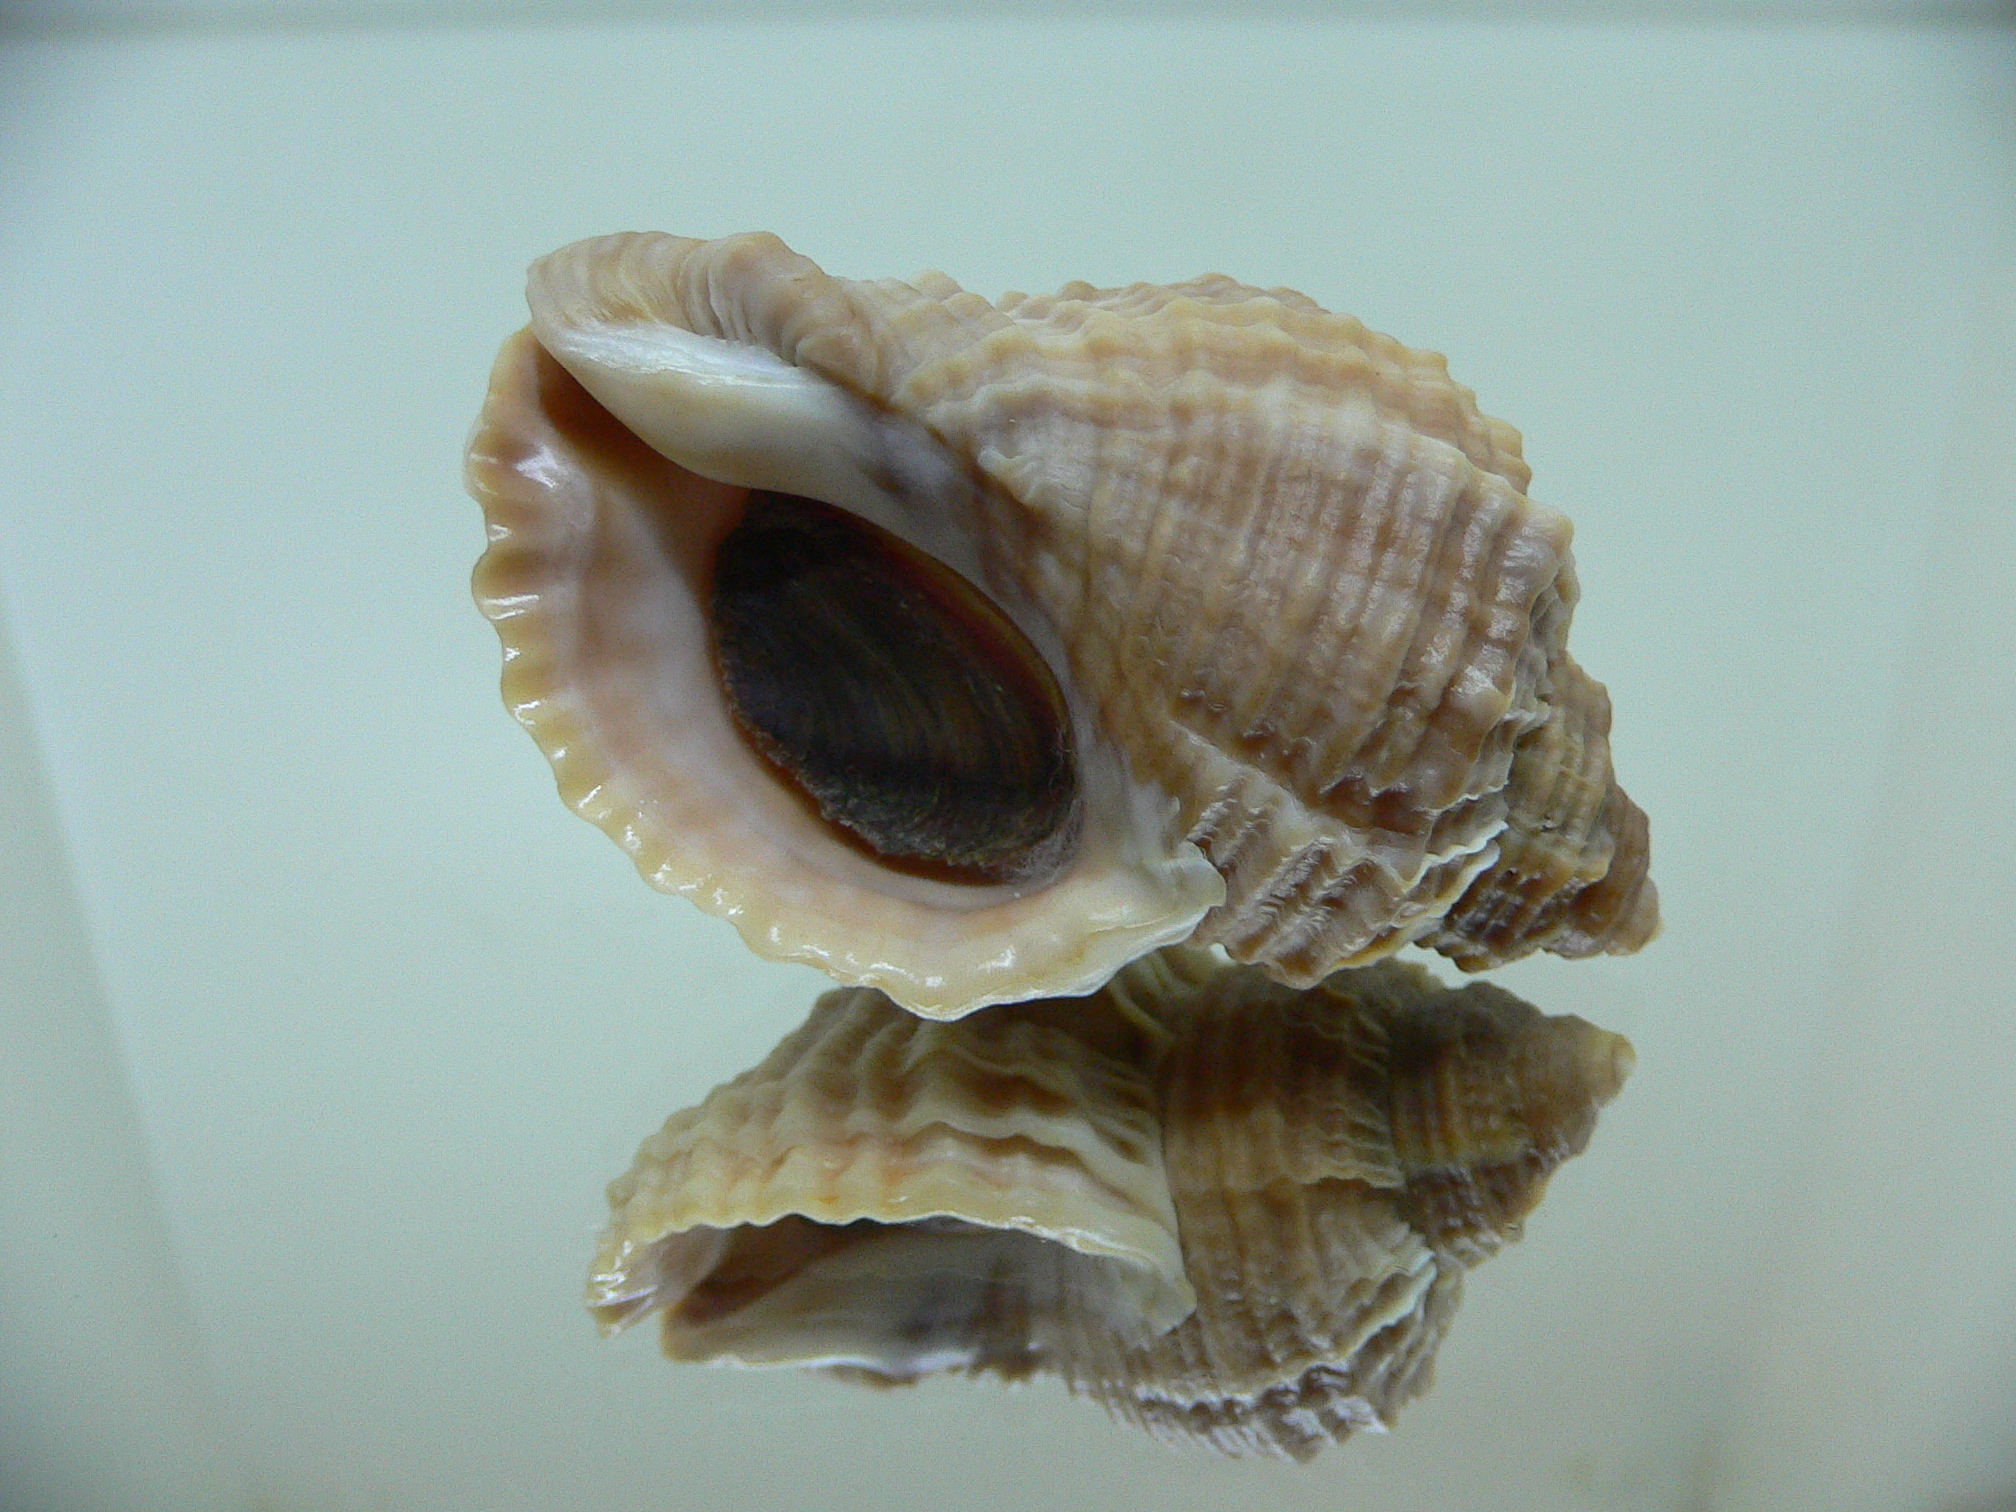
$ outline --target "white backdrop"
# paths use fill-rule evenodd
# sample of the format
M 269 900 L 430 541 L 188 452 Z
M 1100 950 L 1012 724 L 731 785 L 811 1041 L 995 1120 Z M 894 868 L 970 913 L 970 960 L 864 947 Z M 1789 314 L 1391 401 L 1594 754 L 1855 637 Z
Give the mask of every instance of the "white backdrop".
M 2012 785 L 2016 785 L 2016 32 L 2007 28 L 1056 18 L 53 35 L 0 44 L 0 615 L 20 676 L 0 676 L 0 1504 L 13 1508 L 543 1509 L 683 1507 L 1389 1509 L 2003 1508 L 2016 1493 L 2016 1013 Z M 580 235 L 773 229 L 835 273 L 866 277 L 940 267 L 982 293 L 1222 272 L 1299 289 L 1450 362 L 1527 439 L 1537 496 L 1573 515 L 1584 595 L 1572 647 L 1615 696 L 1619 774 L 1650 816 L 1667 933 L 1638 959 L 1516 966 L 1506 985 L 1633 1037 L 1639 1072 L 1515 1248 L 1474 1275 L 1434 1390 L 1387 1439 L 1353 1442 L 1304 1470 L 1176 1457 L 1045 1386 L 868 1394 L 798 1375 L 673 1369 L 643 1336 L 599 1342 L 577 1302 L 607 1180 L 664 1115 L 760 1057 L 825 984 L 748 957 L 729 928 L 644 888 L 616 849 L 557 803 L 545 764 L 496 699 L 497 645 L 466 593 L 481 517 L 459 488 L 459 450 L 533 256 Z

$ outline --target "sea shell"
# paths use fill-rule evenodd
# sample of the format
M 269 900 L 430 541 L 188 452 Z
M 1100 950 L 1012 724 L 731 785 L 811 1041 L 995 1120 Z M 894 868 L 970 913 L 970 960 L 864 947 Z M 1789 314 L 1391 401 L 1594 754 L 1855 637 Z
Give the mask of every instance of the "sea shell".
M 612 1213 L 587 1293 L 606 1332 L 661 1311 L 663 1347 L 674 1360 L 811 1366 L 886 1385 L 940 1372 L 1052 1375 L 1161 1437 L 1235 1453 L 1305 1457 L 1358 1429 L 1380 1429 L 1430 1382 L 1434 1351 L 1460 1301 L 1463 1272 L 1517 1236 L 1557 1164 L 1579 1151 L 1632 1067 L 1629 1043 L 1573 1017 L 1549 1018 L 1488 983 L 1446 990 L 1422 967 L 1385 961 L 1298 992 L 1184 947 L 1135 961 L 1092 997 L 1000 1007 L 950 1023 L 921 1020 L 872 989 L 835 990 L 762 1064 L 670 1119 L 608 1192 Z
M 995 1002 L 1092 990 L 1128 959 L 1192 935 L 1297 986 L 1419 940 L 1474 970 L 1542 947 L 1569 955 L 1636 950 L 1657 927 L 1644 818 L 1610 773 L 1608 698 L 1564 650 L 1576 590 L 1566 518 L 1528 500 L 1517 433 L 1483 416 L 1436 355 L 1411 351 L 1299 296 L 1223 279 L 986 301 L 937 274 L 868 284 L 831 278 L 773 238 L 624 235 L 568 246 L 531 271 L 532 326 L 505 344 L 469 451 L 468 480 L 490 523 L 475 590 L 506 646 L 505 698 L 552 759 L 566 801 L 617 839 L 649 880 L 733 921 L 753 948 L 883 990 L 913 1011 L 946 1018 Z

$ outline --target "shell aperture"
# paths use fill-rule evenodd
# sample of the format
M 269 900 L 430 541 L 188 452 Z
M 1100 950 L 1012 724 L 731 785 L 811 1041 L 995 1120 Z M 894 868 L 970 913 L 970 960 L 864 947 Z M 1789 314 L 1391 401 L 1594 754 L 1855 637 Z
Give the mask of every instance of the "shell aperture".
M 609 1332 L 659 1312 L 665 1351 L 677 1360 L 808 1366 L 888 1385 L 941 1371 L 1051 1376 L 1168 1441 L 1301 1459 L 1357 1430 L 1381 1428 L 1431 1381 L 1433 1354 L 1460 1301 L 1463 1273 L 1517 1236 L 1556 1166 L 1579 1151 L 1632 1067 L 1628 1042 L 1571 1017 L 1549 1018 L 1487 983 L 1447 990 L 1422 968 L 1383 962 L 1299 991 L 1180 949 L 1136 961 L 1090 998 L 1015 1004 L 946 1024 L 923 1021 L 871 990 L 836 990 L 759 1066 L 668 1121 L 609 1192 L 612 1215 L 589 1286 L 589 1305 Z
M 874 527 L 836 509 L 793 496 L 756 492 L 718 550 L 713 573 L 710 620 L 715 655 L 731 710 L 760 751 L 792 776 L 826 815 L 893 864 L 918 863 L 987 882 L 1020 882 L 1049 875 L 1064 860 L 1078 833 L 1077 789 L 1068 718 L 1055 678 L 1011 623 L 953 573 Z
M 835 279 L 773 238 L 624 235 L 564 247 L 532 270 L 532 328 L 506 345 L 470 449 L 469 480 L 492 526 L 476 589 L 507 648 L 506 697 L 549 754 L 567 799 L 624 845 L 648 880 L 731 919 L 760 953 L 809 963 L 931 1016 L 1096 987 L 1130 958 L 1190 937 L 1298 986 L 1420 942 L 1473 971 L 1543 948 L 1570 955 L 1636 950 L 1658 924 L 1644 819 L 1610 771 L 1608 699 L 1565 650 L 1577 590 L 1565 517 L 1528 499 L 1517 432 L 1484 416 L 1442 364 L 1293 294 L 1222 279 L 987 301 L 932 273 L 908 283 Z M 752 738 L 721 685 L 708 581 L 753 494 L 799 495 L 872 523 L 935 561 L 1027 645 L 1019 665 L 1055 684 L 1056 746 L 1075 768 L 1075 798 L 1056 799 L 1041 759 L 1047 698 L 1008 698 L 1016 713 L 990 735 L 1007 799 L 957 802 L 919 838 L 888 814 L 848 824 L 861 783 L 816 773 Z

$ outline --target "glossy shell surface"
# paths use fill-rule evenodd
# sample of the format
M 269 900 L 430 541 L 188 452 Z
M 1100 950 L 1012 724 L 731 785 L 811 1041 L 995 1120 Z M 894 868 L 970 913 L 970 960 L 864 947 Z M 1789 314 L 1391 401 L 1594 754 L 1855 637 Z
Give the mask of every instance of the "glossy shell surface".
M 917 1013 L 950 1018 L 990 1003 L 1089 991 L 1145 951 L 1194 937 L 1295 986 L 1419 941 L 1476 970 L 1542 948 L 1570 955 L 1637 949 L 1657 927 L 1645 821 L 1610 771 L 1608 699 L 1564 647 L 1577 590 L 1565 517 L 1530 500 L 1517 433 L 1483 415 L 1444 365 L 1295 295 L 1222 279 L 987 301 L 932 273 L 910 282 L 836 280 L 774 238 L 622 235 L 565 247 L 532 270 L 532 327 L 505 345 L 470 449 L 468 477 L 491 525 L 476 594 L 506 645 L 505 697 L 551 758 L 567 801 L 617 839 L 649 880 L 733 921 L 754 949 L 884 991 Z M 928 557 L 984 598 L 1013 634 L 991 635 L 971 707 L 1023 710 L 999 744 L 1044 811 L 989 798 L 968 757 L 988 744 L 956 717 L 911 741 L 900 781 L 865 753 L 766 747 L 725 687 L 714 614 L 717 558 L 756 500 L 775 495 L 833 509 Z M 945 794 L 945 840 L 884 821 L 920 783 Z M 884 682 L 818 657 L 791 657 L 775 685 L 843 676 L 872 702 Z M 890 655 L 856 613 L 836 641 L 862 641 L 855 668 Z M 918 652 L 903 673 L 933 708 L 942 679 Z M 995 850 L 968 837 L 992 802 L 1011 837 Z M 895 703 L 848 719 L 908 731 L 915 722 Z M 888 647 L 931 642 L 898 626 Z

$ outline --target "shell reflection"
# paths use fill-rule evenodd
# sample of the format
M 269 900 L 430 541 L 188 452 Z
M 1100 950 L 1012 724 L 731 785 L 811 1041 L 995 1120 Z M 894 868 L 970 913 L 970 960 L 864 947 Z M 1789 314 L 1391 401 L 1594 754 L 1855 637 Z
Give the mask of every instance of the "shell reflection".
M 1579 1151 L 1632 1067 L 1629 1043 L 1573 1017 L 1548 1017 L 1487 983 L 1447 990 L 1421 967 L 1385 962 L 1297 991 L 1182 949 L 1138 960 L 1092 997 L 1009 1006 L 949 1023 L 918 1019 L 871 989 L 836 990 L 760 1065 L 669 1120 L 609 1192 L 613 1215 L 589 1287 L 589 1306 L 609 1332 L 659 1311 L 665 1350 L 676 1360 L 805 1365 L 888 1385 L 935 1373 L 1050 1374 L 1166 1440 L 1301 1459 L 1359 1429 L 1381 1429 L 1430 1382 L 1434 1352 L 1460 1301 L 1463 1272 L 1518 1236 L 1556 1165 Z
M 1657 927 L 1645 820 L 1611 773 L 1608 698 L 1565 648 L 1577 591 L 1566 517 L 1529 499 L 1518 433 L 1484 415 L 1443 364 L 1289 292 L 1225 279 L 986 301 L 936 273 L 908 282 L 835 279 L 773 238 L 621 235 L 564 247 L 532 269 L 532 327 L 505 344 L 470 448 L 467 477 L 491 528 L 476 592 L 506 646 L 505 698 L 551 758 L 565 799 L 620 842 L 650 882 L 731 920 L 759 953 L 812 964 L 934 1017 L 1092 987 L 1157 946 L 1194 938 L 1297 986 L 1420 942 L 1475 970 L 1542 948 L 1571 956 L 1636 950 Z M 827 567 L 778 579 L 746 545 L 780 498 L 804 501 L 783 556 L 835 552 Z M 886 550 L 815 516 L 822 506 L 904 543 Z

